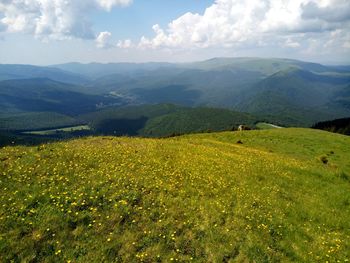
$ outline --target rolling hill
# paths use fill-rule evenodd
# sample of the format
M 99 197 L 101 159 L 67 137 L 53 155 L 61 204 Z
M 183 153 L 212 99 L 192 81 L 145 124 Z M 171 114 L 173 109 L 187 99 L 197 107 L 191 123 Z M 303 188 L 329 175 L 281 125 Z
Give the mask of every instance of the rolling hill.
M 252 115 L 223 109 L 208 108 L 202 107 L 198 107 L 196 108 L 188 108 L 164 115 L 158 116 L 148 121 L 144 128 L 140 132 L 143 136 L 152 137 L 162 137 L 172 135 L 187 134 L 191 133 L 206 132 L 220 131 L 237 130 L 239 125 L 245 125 L 253 128 L 258 121 L 258 119 Z
M 29 145 L 44 141 L 45 138 L 49 141 L 53 139 L 65 139 L 76 137 L 91 135 L 137 136 L 144 137 L 164 137 L 190 133 L 228 130 L 237 129 L 239 125 L 243 124 L 253 128 L 257 122 L 264 120 L 255 117 L 252 115 L 225 109 L 221 109 L 205 107 L 192 108 L 171 104 L 157 104 L 155 105 L 146 105 L 119 107 L 109 107 L 80 115 L 72 116 L 65 115 L 52 112 L 40 112 L 10 113 L 0 114 L 0 145 L 24 144 Z M 75 132 L 75 128 L 81 125 L 88 125 L 90 131 L 86 132 Z M 61 128 L 65 128 L 64 132 L 60 132 Z
M 71 72 L 65 71 L 57 68 L 43 67 L 29 65 L 13 64 L 0 64 L 0 81 L 5 80 L 20 79 L 43 78 L 47 78 L 55 81 L 68 83 L 73 84 L 83 84 L 87 83 L 87 78 L 81 75 L 75 74 Z
M 192 108 L 171 104 L 158 104 L 154 105 L 131 106 L 119 108 L 109 108 L 80 116 L 79 120 L 89 124 L 97 134 L 108 135 L 123 135 L 149 137 L 163 137 L 182 134 L 210 131 L 217 131 L 237 129 L 239 125 L 244 124 L 253 127 L 259 120 L 252 115 L 223 109 L 203 107 Z
M 113 261 L 122 262 L 289 262 L 348 261 L 350 248 L 350 188 L 349 137 L 312 129 L 274 129 L 262 131 L 230 132 L 190 135 L 164 139 L 98 137 L 81 139 L 32 147 L 6 147 L 0 149 L 0 186 L 2 190 L 0 212 L 0 262 L 42 261 L 89 262 Z

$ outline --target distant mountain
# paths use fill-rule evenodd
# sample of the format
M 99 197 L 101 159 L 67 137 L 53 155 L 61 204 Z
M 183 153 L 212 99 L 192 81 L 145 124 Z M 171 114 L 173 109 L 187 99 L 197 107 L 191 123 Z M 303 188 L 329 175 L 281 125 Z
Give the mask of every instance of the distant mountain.
M 320 122 L 313 125 L 312 128 L 317 129 L 325 130 L 331 132 L 339 133 L 347 135 L 350 135 L 350 118 L 340 118 L 342 119 L 338 119 L 322 122 Z
M 73 84 L 87 84 L 87 78 L 83 76 L 75 74 L 74 73 L 55 68 L 34 66 L 30 65 L 3 64 L 0 64 L 0 81 L 5 80 L 21 79 L 40 78 L 47 78 L 56 81 Z
M 289 59 L 267 58 L 214 58 L 209 60 L 197 62 L 172 64 L 168 63 L 111 63 L 107 64 L 93 63 L 89 64 L 71 63 L 46 67 L 16 66 L 11 70 L 3 71 L 3 76 L 21 78 L 27 75 L 31 78 L 35 75 L 49 75 L 45 78 L 57 81 L 61 79 L 60 83 L 79 83 L 68 89 L 72 92 L 76 92 L 87 96 L 82 106 L 74 98 L 79 95 L 67 93 L 58 96 L 52 94 L 49 100 L 61 101 L 63 105 L 69 104 L 65 111 L 60 113 L 82 114 L 87 111 L 91 112 L 94 108 L 86 105 L 98 104 L 102 106 L 113 105 L 131 105 L 171 103 L 191 107 L 201 106 L 230 109 L 236 111 L 248 112 L 275 123 L 286 126 L 310 126 L 316 122 L 349 116 L 350 110 L 350 66 L 329 66 Z M 0 100 L 3 110 L 10 110 L 15 106 L 4 98 Z M 29 82 L 23 82 L 19 85 L 27 91 L 34 86 Z M 30 109 L 18 106 L 23 112 Z M 31 99 L 32 94 L 28 94 L 27 99 Z M 34 111 L 43 111 L 41 107 Z M 50 106 L 49 110 L 57 110 Z M 70 103 L 71 99 L 75 102 Z
M 105 76 L 90 84 L 88 89 L 103 93 L 112 93 L 131 98 L 134 103 L 173 103 L 191 106 L 199 106 L 204 105 L 214 107 L 222 107 L 266 116 L 283 125 L 300 126 L 309 126 L 314 122 L 338 117 L 347 116 L 350 110 L 349 103 L 349 98 L 350 71 L 346 71 L 346 67 L 330 67 L 319 64 L 287 59 L 231 58 L 216 58 L 207 61 L 192 63 L 177 64 L 173 67 L 167 66 L 141 73 L 141 70 L 136 74 L 117 74 Z
M 9 80 L 0 82 L 0 112 L 42 112 L 46 111 L 64 114 L 72 116 L 88 112 L 94 111 L 98 108 L 103 106 L 110 105 L 123 104 L 123 100 L 113 97 L 87 94 L 82 92 L 83 88 L 77 86 L 55 81 L 48 79 L 25 79 L 21 80 Z
M 350 81 L 350 75 L 320 74 L 295 68 L 278 72 L 264 79 L 250 88 L 244 96 L 238 108 L 243 111 L 259 114 L 279 116 L 281 120 L 284 119 L 292 123 L 296 123 L 302 125 L 310 125 L 318 120 L 323 120 L 340 116 L 348 116 L 350 113 L 350 107 L 345 103 L 350 101 L 350 100 L 341 94 L 350 92 L 348 84 Z
M 183 64 L 184 67 L 200 69 L 205 70 L 245 70 L 259 72 L 265 76 L 273 74 L 277 72 L 286 70 L 297 67 L 304 70 L 308 70 L 318 72 L 338 71 L 337 69 L 325 66 L 320 64 L 300 61 L 290 59 L 270 58 L 214 58 L 208 60 L 199 62 Z
M 53 68 L 59 69 L 81 75 L 87 77 L 92 80 L 108 75 L 119 74 L 136 74 L 143 71 L 147 71 L 156 70 L 160 68 L 168 68 L 176 67 L 176 65 L 169 63 L 109 63 L 105 64 L 99 63 L 91 63 L 87 64 L 77 63 L 67 63 L 65 64 L 51 65 L 52 69 Z

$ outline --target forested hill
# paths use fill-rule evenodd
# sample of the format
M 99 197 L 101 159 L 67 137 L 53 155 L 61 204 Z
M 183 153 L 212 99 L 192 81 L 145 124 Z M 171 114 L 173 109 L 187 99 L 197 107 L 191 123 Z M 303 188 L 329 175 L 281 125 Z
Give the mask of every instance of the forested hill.
M 339 119 L 328 121 L 316 123 L 317 124 L 313 125 L 313 128 L 318 129 L 326 130 L 327 131 L 339 133 L 347 135 L 350 135 L 350 118 L 341 118 L 343 119 Z

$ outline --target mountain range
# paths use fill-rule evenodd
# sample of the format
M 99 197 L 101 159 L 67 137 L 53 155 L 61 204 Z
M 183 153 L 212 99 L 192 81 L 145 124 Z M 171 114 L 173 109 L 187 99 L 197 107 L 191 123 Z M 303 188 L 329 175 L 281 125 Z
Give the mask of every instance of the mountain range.
M 350 66 L 330 66 L 288 59 L 244 58 L 214 58 L 209 60 L 190 63 L 113 63 L 105 64 L 93 63 L 89 64 L 71 63 L 41 67 L 28 65 L 0 65 L 0 117 L 28 113 L 48 112 L 64 115 L 71 118 L 79 118 L 78 116 L 95 112 L 111 107 L 115 107 L 169 103 L 190 107 L 224 108 L 238 112 L 244 112 L 282 126 L 309 126 L 320 121 L 350 116 Z

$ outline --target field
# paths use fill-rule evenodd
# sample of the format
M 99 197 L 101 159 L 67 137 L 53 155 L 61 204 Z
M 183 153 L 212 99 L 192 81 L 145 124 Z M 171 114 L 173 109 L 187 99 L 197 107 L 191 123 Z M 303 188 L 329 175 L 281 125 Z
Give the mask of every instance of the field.
M 80 126 L 75 126 L 62 128 L 46 130 L 37 131 L 33 131 L 23 132 L 23 134 L 36 135 L 54 135 L 61 132 L 66 132 L 83 131 L 90 130 L 91 128 L 87 125 L 78 125 Z
M 162 139 L 151 139 L 119 137 L 92 137 L 32 147 L 17 146 L 0 148 L 0 262 L 15 262 L 348 262 L 350 258 L 350 137 L 311 129 L 288 129 L 230 132 L 191 135 Z

